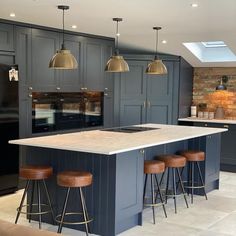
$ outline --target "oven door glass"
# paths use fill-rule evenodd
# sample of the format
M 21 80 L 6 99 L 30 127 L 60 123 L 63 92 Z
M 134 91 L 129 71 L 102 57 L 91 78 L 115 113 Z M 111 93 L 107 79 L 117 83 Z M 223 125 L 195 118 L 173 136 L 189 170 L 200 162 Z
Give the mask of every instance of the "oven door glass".
M 84 109 L 83 98 L 83 94 L 81 93 L 62 93 L 61 92 L 59 101 L 60 100 L 58 112 L 58 129 L 73 129 L 82 128 L 84 125 L 84 117 L 83 113 Z
M 103 125 L 103 93 L 101 92 L 86 92 L 84 96 L 84 102 L 85 108 L 84 113 L 85 125 L 86 127 L 101 126 Z
M 54 131 L 56 128 L 56 122 L 57 104 L 57 100 L 54 93 L 32 93 L 32 131 L 33 133 Z

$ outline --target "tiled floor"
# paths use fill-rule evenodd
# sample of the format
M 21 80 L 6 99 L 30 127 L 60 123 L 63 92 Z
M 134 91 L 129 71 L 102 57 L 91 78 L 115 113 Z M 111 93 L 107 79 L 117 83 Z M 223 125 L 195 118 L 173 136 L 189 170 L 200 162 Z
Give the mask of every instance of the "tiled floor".
M 137 226 L 119 235 L 120 236 L 152 236 L 156 235 L 177 236 L 223 236 L 236 235 L 236 173 L 221 172 L 220 181 L 220 190 L 216 190 L 208 194 L 208 201 L 203 197 L 196 196 L 194 199 L 194 203 L 188 210 L 185 206 L 182 198 L 178 198 L 178 214 L 174 214 L 173 204 L 171 200 L 168 203 L 167 210 L 168 218 L 165 219 L 161 208 L 157 208 L 156 221 L 157 221 L 156 225 L 152 225 L 152 212 L 149 208 L 144 210 L 144 222 L 143 226 Z M 9 196 L 0 197 L 0 218 L 14 223 L 15 211 L 22 193 L 21 191 Z M 84 233 L 69 229 L 63 228 L 63 235 L 74 236 L 82 236 Z M 43 224 L 43 228 L 52 231 L 56 231 L 56 227 L 51 225 Z M 21 217 L 19 222 L 20 224 L 29 225 L 25 218 Z M 38 223 L 34 222 L 30 225 L 33 227 L 38 227 Z

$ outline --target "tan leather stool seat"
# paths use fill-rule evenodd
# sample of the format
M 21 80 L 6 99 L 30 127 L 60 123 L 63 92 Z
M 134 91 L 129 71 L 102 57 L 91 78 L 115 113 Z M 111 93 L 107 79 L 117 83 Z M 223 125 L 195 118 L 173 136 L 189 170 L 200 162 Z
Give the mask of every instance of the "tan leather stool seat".
M 165 163 L 163 161 L 155 160 L 149 160 L 144 162 L 144 173 L 147 174 L 156 174 L 163 173 L 165 170 Z
M 49 166 L 23 166 L 25 167 L 21 167 L 19 171 L 19 176 L 22 178 L 30 180 L 40 180 L 49 178 L 53 173 L 53 168 Z
M 66 171 L 58 173 L 57 177 L 57 181 L 58 185 L 65 187 L 82 187 L 87 186 L 92 184 L 92 179 L 93 177 L 91 173 L 82 171 Z
M 186 157 L 187 161 L 204 161 L 205 159 L 205 153 L 203 151 L 191 150 L 184 150 L 186 151 L 181 151 L 180 154 L 185 157 Z
M 184 156 L 176 155 L 172 155 L 166 154 L 168 155 L 160 155 L 156 157 L 156 159 L 164 162 L 165 163 L 165 167 L 171 167 L 175 168 L 184 167 L 186 164 L 186 158 Z

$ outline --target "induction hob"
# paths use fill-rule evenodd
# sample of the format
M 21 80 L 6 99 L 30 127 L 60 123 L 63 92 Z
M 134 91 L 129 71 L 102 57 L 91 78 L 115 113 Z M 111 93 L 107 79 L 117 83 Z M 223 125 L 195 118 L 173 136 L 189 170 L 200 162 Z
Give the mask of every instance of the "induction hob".
M 160 129 L 158 128 L 150 127 L 134 126 L 128 126 L 124 127 L 118 127 L 106 129 L 102 130 L 105 131 L 120 132 L 127 133 L 133 133 L 147 131 Z

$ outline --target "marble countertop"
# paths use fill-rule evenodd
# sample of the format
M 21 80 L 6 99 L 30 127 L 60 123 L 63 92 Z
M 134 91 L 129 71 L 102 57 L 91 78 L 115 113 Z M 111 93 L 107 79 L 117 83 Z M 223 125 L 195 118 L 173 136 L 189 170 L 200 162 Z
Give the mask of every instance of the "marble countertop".
M 186 118 L 179 118 L 178 121 L 196 122 L 206 122 L 215 123 L 230 124 L 236 124 L 236 120 L 222 119 L 205 119 L 199 118 L 195 117 L 197 118 L 192 117 L 188 117 Z
M 113 131 L 100 130 L 84 131 L 73 133 L 52 135 L 46 136 L 22 139 L 14 140 L 10 140 L 9 143 L 12 144 L 40 147 L 75 151 L 93 153 L 109 155 L 140 149 L 163 144 L 199 137 L 213 134 L 227 131 L 227 129 L 184 126 L 155 124 L 147 124 L 143 125 L 138 125 L 138 126 L 158 128 L 158 129 L 133 133 L 111 132 Z

